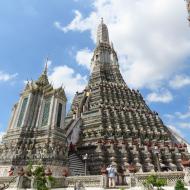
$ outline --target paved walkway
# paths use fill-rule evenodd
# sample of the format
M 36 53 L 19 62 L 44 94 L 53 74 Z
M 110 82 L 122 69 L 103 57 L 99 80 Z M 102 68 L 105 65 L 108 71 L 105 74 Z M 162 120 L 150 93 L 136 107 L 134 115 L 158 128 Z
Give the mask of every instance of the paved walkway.
M 124 186 L 116 186 L 116 188 L 111 188 L 101 189 L 104 190 L 144 190 L 144 188 L 142 187 L 132 187 L 132 188 Z M 174 187 L 163 187 L 164 190 L 174 190 Z M 190 190 L 190 186 L 186 187 L 188 186 L 185 187 L 189 190 Z M 86 190 L 94 190 L 90 188 L 89 188 Z M 157 188 L 154 189 L 157 190 Z

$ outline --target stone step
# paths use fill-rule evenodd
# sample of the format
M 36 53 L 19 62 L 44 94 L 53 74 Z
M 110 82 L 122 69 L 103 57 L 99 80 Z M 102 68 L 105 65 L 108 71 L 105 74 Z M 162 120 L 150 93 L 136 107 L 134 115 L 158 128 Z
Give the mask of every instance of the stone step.
M 76 158 L 77 159 L 73 159 L 69 160 L 69 163 L 79 163 L 80 165 L 84 165 L 84 163 Z
M 117 186 L 113 188 L 112 187 L 108 188 L 108 187 L 104 190 L 111 190 L 109 189 L 114 190 L 123 190 L 130 189 L 130 187 L 128 186 Z
M 78 157 L 76 153 L 72 153 L 74 154 L 69 155 L 69 166 L 71 173 L 71 175 L 74 175 L 72 176 L 76 175 L 78 176 L 86 174 L 85 173 L 84 169 L 85 171 L 85 169 L 83 161 Z
M 84 168 L 71 167 L 69 168 L 76 171 L 82 171 L 80 170 L 84 171 Z
M 84 165 L 82 163 L 78 163 L 77 161 L 73 162 L 69 162 L 70 167 L 71 166 L 76 167 L 84 168 Z
M 69 166 L 75 168 L 84 168 L 84 165 L 79 164 L 75 162 L 76 163 L 69 163 Z
M 84 170 L 84 167 L 77 167 L 76 165 L 76 167 L 72 165 L 68 166 L 73 169 L 77 169 L 80 170 L 78 169 L 82 170 L 80 169 Z
M 75 173 L 79 173 L 83 174 L 85 172 L 82 170 L 83 171 L 75 169 L 70 169 L 73 170 L 71 171 Z
M 80 159 L 77 157 L 71 157 L 73 158 L 69 158 L 69 162 L 74 161 L 74 163 L 77 159 L 78 160 Z M 82 160 L 79 162 L 83 164 Z
M 76 171 L 82 171 L 80 170 L 84 171 L 84 168 L 82 167 L 78 168 L 80 167 L 74 167 L 70 166 L 69 168 Z

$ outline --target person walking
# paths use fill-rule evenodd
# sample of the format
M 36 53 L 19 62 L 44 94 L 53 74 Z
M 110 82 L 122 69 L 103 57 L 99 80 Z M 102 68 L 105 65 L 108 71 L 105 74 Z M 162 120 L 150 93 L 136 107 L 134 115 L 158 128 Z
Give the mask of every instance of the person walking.
M 108 179 L 109 187 L 113 187 L 114 189 L 115 185 L 115 180 L 117 171 L 115 167 L 113 165 L 109 165 L 111 166 L 107 167 L 108 175 Z

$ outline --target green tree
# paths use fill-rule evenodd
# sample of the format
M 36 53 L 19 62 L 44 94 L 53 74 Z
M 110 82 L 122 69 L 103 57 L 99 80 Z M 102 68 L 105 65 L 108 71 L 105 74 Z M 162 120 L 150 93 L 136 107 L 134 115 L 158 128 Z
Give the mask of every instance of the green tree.
M 48 190 L 48 188 L 46 184 L 47 184 L 47 180 L 45 175 L 45 171 L 43 166 L 37 166 L 33 172 L 34 179 L 36 188 L 38 189 L 36 190 Z
M 185 188 L 184 184 L 181 180 L 177 180 L 175 187 L 175 190 L 187 190 L 187 188 Z
M 163 189 L 161 187 L 166 185 L 167 183 L 166 184 L 166 179 L 159 178 L 157 175 L 150 175 L 152 176 L 148 176 L 144 183 L 144 185 L 147 189 L 151 189 L 151 186 L 156 187 L 157 187 L 158 190 L 159 190 Z

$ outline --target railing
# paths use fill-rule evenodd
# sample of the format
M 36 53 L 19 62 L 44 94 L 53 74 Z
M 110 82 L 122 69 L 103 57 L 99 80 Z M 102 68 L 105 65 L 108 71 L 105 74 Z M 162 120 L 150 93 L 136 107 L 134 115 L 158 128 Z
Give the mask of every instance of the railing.
M 77 176 L 67 177 L 66 182 L 67 180 L 67 186 L 70 187 L 74 187 L 77 182 L 83 183 L 82 184 L 86 187 L 106 187 L 106 177 L 101 175 L 93 175 L 91 176 Z
M 8 181 L 8 179 L 10 179 L 10 177 L 5 177 L 1 178 L 1 181 L 3 181 L 3 186 L 4 187 L 0 186 L 0 190 L 4 190 L 10 187 L 10 185 L 14 182 L 16 182 L 16 178 L 19 176 L 13 176 L 15 177 L 11 177 L 11 180 Z
M 153 175 L 157 175 L 159 178 L 166 179 L 167 183 L 167 186 L 174 186 L 177 181 L 177 180 L 181 180 L 181 181 L 185 182 L 185 173 L 183 172 L 149 172 L 147 173 L 137 173 L 133 175 L 133 179 L 131 179 L 131 184 L 132 182 L 131 186 L 143 186 L 143 184 L 148 176 Z
M 73 121 L 68 128 L 67 132 L 66 133 L 66 137 L 68 137 L 70 133 L 71 133 L 74 128 L 78 123 L 80 120 L 80 118 L 78 118 L 74 120 Z

